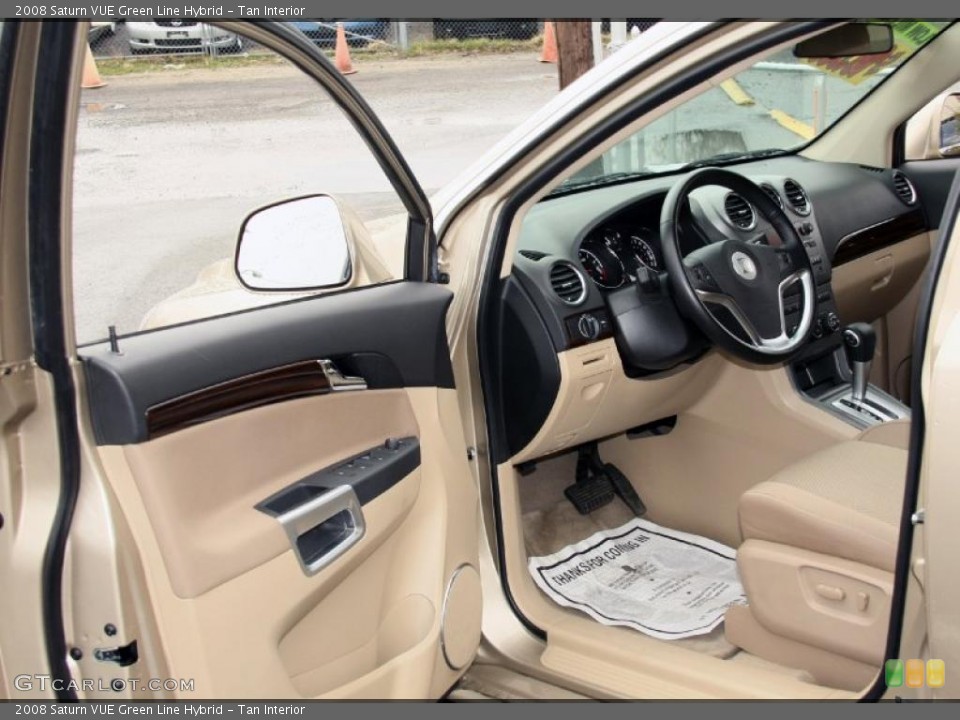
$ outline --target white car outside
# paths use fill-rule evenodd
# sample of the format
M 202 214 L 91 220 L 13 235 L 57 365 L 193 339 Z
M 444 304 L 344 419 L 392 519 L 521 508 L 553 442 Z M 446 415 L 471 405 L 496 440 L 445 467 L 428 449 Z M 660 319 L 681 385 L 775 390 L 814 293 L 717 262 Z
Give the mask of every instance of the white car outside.
M 146 22 L 126 22 L 129 35 L 129 45 L 133 52 L 159 51 L 170 52 L 198 52 L 212 49 L 230 52 L 238 52 L 242 47 L 242 41 L 236 34 L 211 25 L 198 22 L 172 19 Z

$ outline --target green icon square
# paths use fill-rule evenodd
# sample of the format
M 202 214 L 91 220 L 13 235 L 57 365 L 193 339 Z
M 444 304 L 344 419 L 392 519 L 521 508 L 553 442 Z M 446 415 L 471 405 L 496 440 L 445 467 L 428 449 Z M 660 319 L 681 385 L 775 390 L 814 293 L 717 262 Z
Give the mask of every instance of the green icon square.
M 903 685 L 904 681 L 904 664 L 902 660 L 897 659 L 895 660 L 887 660 L 885 663 L 885 679 L 887 687 L 899 687 Z

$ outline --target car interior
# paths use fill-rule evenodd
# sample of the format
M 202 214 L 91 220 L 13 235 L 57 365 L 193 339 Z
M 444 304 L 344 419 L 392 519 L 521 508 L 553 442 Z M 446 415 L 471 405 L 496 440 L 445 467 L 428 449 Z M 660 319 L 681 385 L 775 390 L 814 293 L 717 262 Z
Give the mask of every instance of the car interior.
M 522 675 L 522 697 L 854 699 L 868 693 L 884 660 L 896 586 L 916 376 L 914 334 L 955 172 L 950 87 L 960 79 L 960 26 L 941 22 L 811 136 L 767 153 L 723 146 L 648 170 L 608 167 L 651 124 L 753 66 L 838 27 L 824 23 L 737 22 L 654 28 L 647 60 L 614 57 L 544 109 L 538 136 L 521 138 L 484 184 L 433 199 L 440 211 L 433 226 L 424 194 L 373 113 L 309 40 L 276 23 L 217 23 L 287 57 L 322 86 L 347 114 L 395 185 L 410 215 L 404 279 L 301 296 L 76 347 L 70 326 L 69 205 L 84 34 L 66 23 L 21 24 L 5 132 L 34 133 L 34 142 L 5 144 L 0 204 L 6 236 L 30 239 L 1 245 L 5 267 L 39 267 L 30 290 L 18 279 L 1 305 L 4 363 L 20 353 L 2 404 L 5 440 L 0 470 L 19 511 L 8 513 L 0 549 L 50 546 L 42 571 L 10 563 L 22 593 L 3 594 L 0 614 L 24 620 L 0 626 L 6 648 L 56 675 L 112 682 L 137 677 L 193 678 L 197 692 L 112 690 L 84 697 L 362 699 L 443 697 L 462 679 L 496 666 Z M 610 623 L 552 601 L 534 580 L 529 563 L 638 518 L 733 550 L 746 603 L 734 603 L 711 631 L 670 641 Z M 334 264 L 338 275 L 382 279 L 355 251 Z M 52 307 L 47 324 L 11 323 L 11 307 Z M 912 637 L 924 637 L 924 607 L 914 601 L 903 614 Z M 833 42 L 869 49 L 875 37 L 843 32 Z M 441 271 L 431 276 L 430 228 L 437 227 Z M 49 592 L 51 572 L 62 569 L 63 592 Z M 336 208 L 327 196 L 310 196 L 308 205 Z
M 910 376 L 917 305 L 957 162 L 929 149 L 931 128 L 938 128 L 950 77 L 925 86 L 931 100 L 909 125 L 897 119 L 876 158 L 891 152 L 884 164 L 851 160 L 840 139 L 868 114 L 894 110 L 882 85 L 832 127 L 839 143 L 828 145 L 829 132 L 798 152 L 775 157 L 743 157 L 719 170 L 707 161 L 669 172 L 556 185 L 527 204 L 490 297 L 485 380 L 500 515 L 497 522 L 505 589 L 528 628 L 547 640 L 541 663 L 560 674 L 645 693 L 643 672 L 671 667 L 656 692 L 688 696 L 691 677 L 706 692 L 763 685 L 770 694 L 825 698 L 832 690 L 861 694 L 872 684 L 884 659 L 904 495 L 911 420 Z M 665 642 L 622 627 L 602 625 L 584 613 L 552 602 L 528 572 L 527 563 L 636 517 L 733 546 L 748 603 L 728 608 L 723 625 L 702 636 Z M 931 53 L 957 41 L 953 27 L 927 48 Z M 887 81 L 901 90 L 907 78 L 894 75 Z

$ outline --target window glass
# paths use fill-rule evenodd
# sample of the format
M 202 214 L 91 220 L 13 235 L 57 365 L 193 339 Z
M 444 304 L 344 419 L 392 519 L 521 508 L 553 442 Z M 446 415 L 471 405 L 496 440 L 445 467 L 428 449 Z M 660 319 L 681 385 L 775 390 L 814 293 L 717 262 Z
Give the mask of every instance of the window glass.
M 82 91 L 75 162 L 73 217 L 74 298 L 77 340 L 81 344 L 105 339 L 112 324 L 120 335 L 289 300 L 317 290 L 278 292 L 287 277 L 295 286 L 352 287 L 402 278 L 407 215 L 400 200 L 368 147 L 324 89 L 288 61 L 236 34 L 199 23 L 145 23 L 128 22 L 116 29 L 139 57 L 104 66 L 106 86 Z M 248 252 L 244 283 L 235 276 L 234 261 L 240 229 L 252 211 L 276 205 L 249 225 L 259 232 L 251 242 L 270 243 L 285 253 Z M 284 206 L 283 201 L 315 195 L 330 196 L 333 200 Z M 182 53 L 168 55 L 170 42 Z

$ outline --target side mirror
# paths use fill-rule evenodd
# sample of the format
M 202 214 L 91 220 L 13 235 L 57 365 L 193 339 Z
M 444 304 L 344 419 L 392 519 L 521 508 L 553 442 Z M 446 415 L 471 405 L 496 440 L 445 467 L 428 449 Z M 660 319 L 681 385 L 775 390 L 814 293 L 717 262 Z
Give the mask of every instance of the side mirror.
M 327 195 L 314 195 L 282 201 L 256 210 L 245 219 L 240 230 L 235 259 L 235 272 L 241 283 L 249 289 L 259 291 L 305 291 L 342 286 L 350 280 L 352 273 L 351 250 L 343 220 L 336 202 Z
M 798 43 L 794 48 L 793 53 L 796 58 L 839 58 L 890 53 L 894 44 L 893 31 L 891 25 L 879 23 L 848 23 Z
M 950 94 L 944 98 L 940 112 L 938 146 L 941 155 L 945 157 L 954 157 L 960 155 L 960 94 Z

